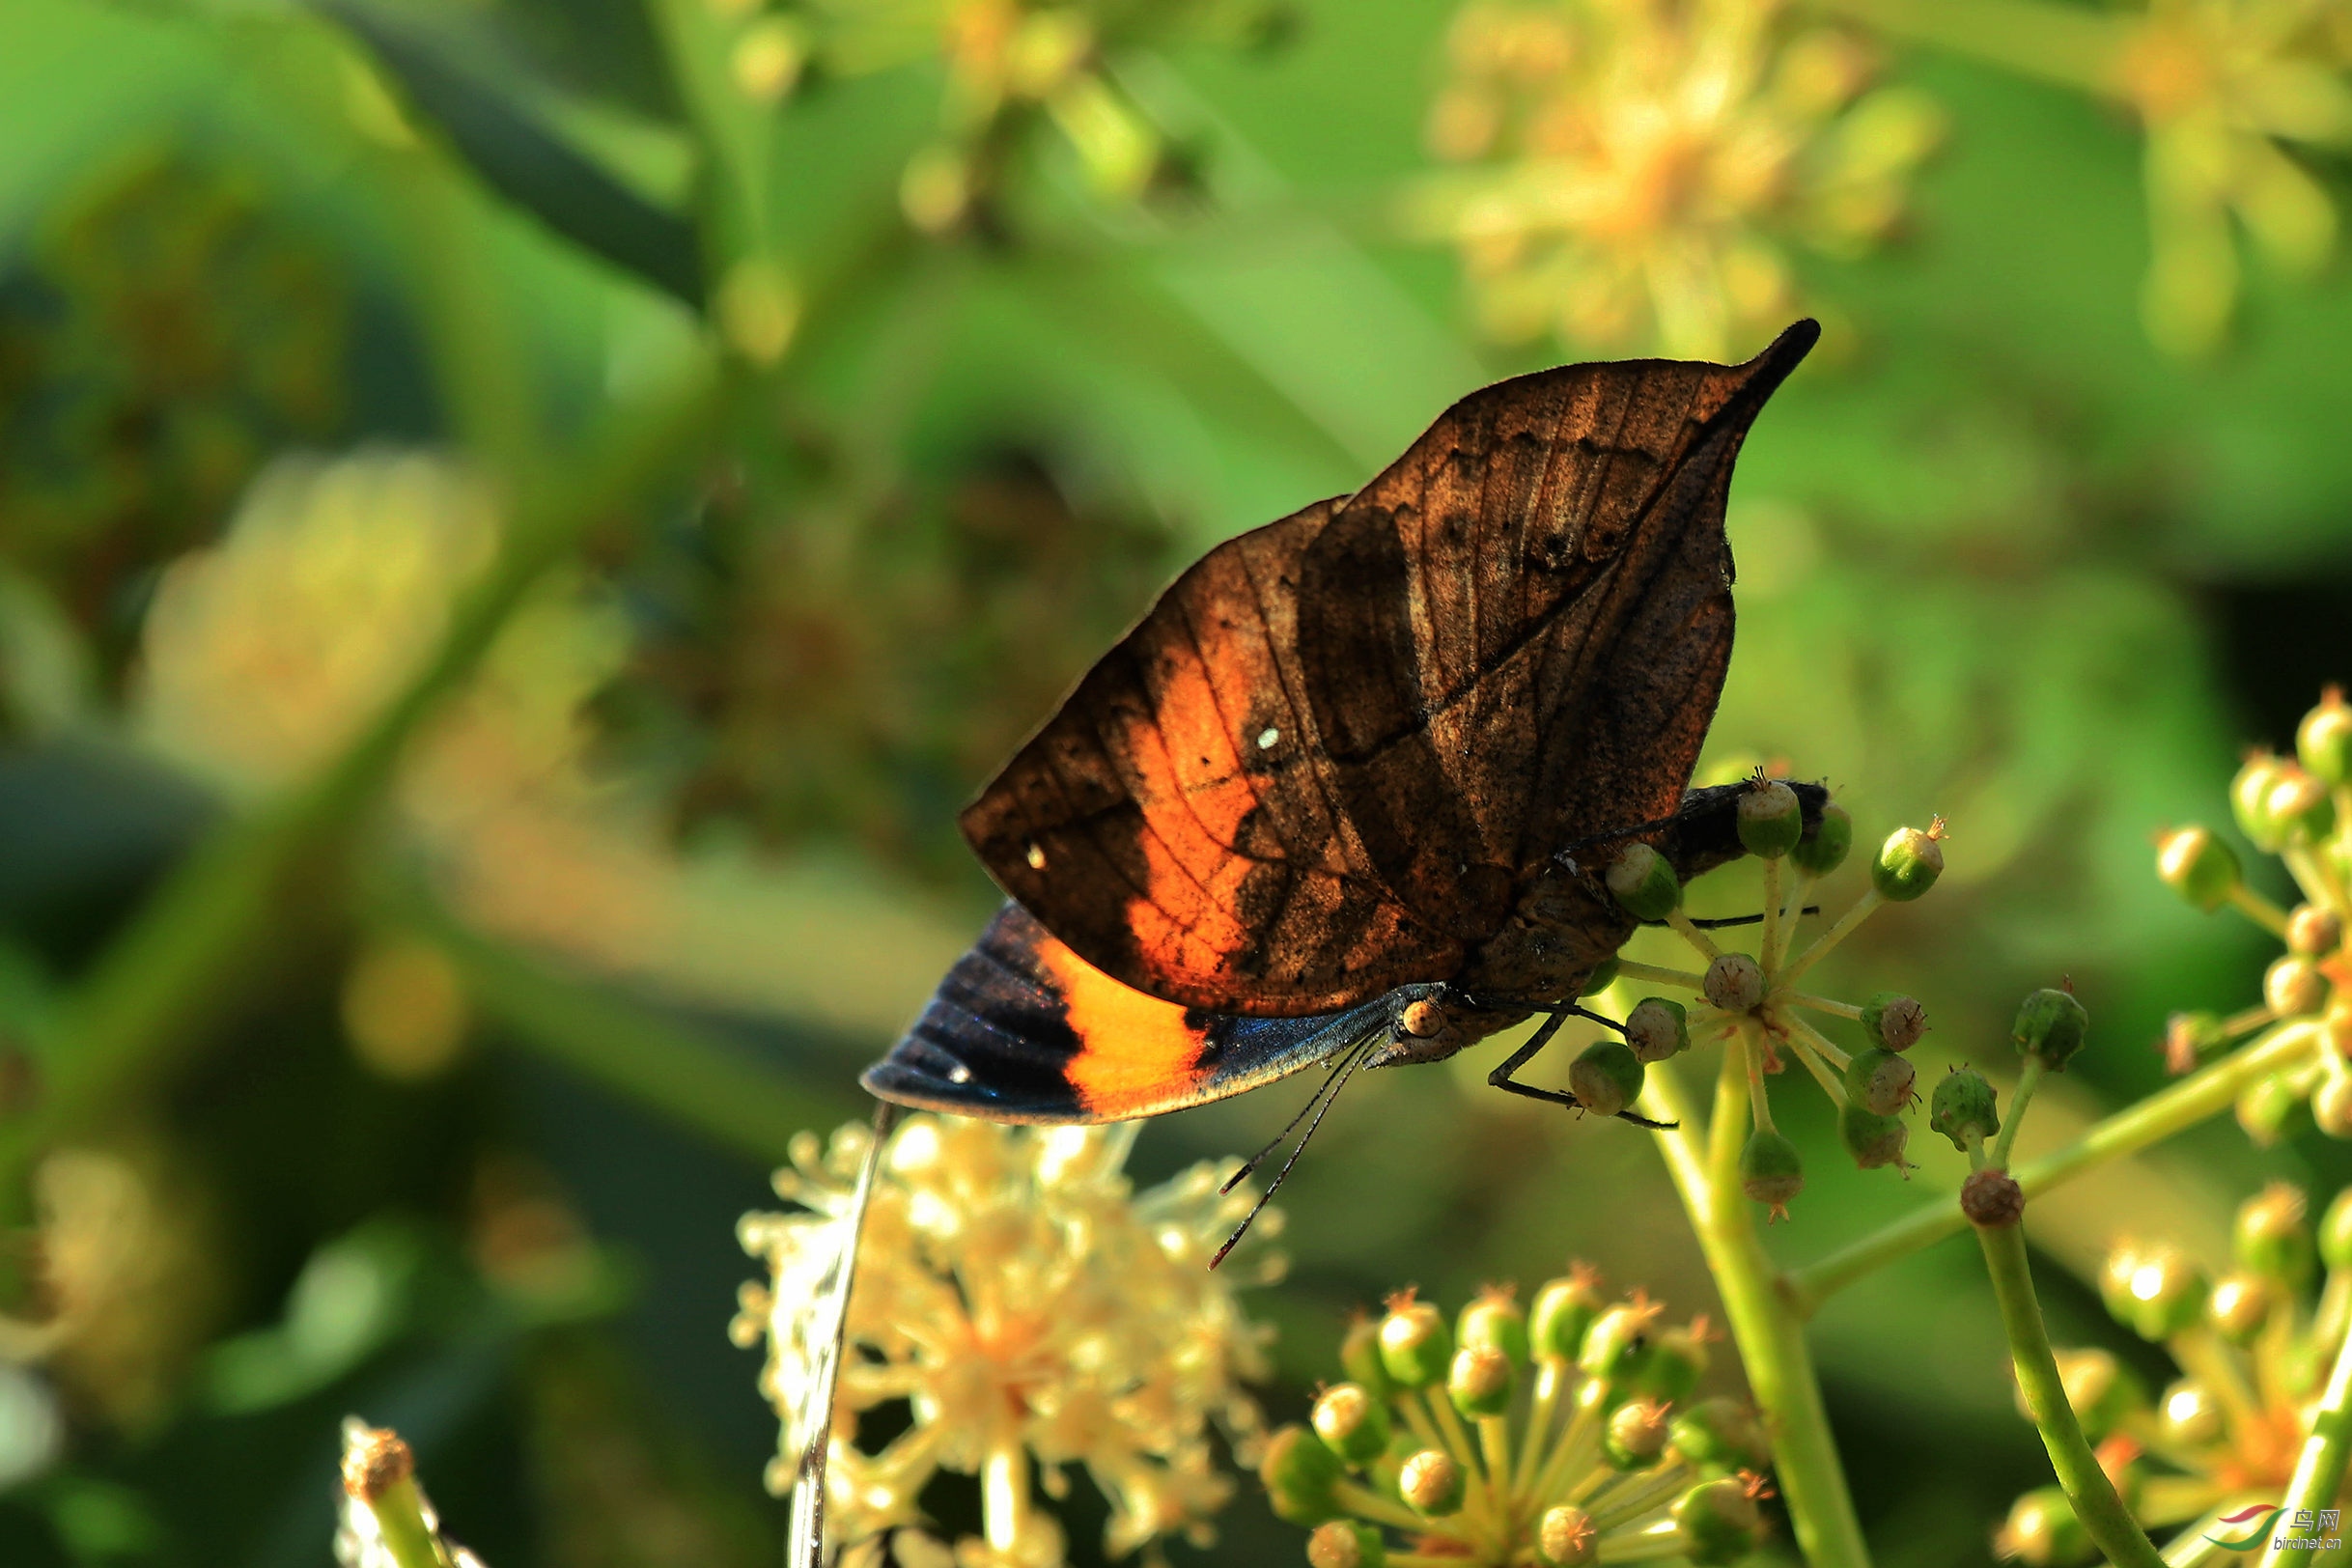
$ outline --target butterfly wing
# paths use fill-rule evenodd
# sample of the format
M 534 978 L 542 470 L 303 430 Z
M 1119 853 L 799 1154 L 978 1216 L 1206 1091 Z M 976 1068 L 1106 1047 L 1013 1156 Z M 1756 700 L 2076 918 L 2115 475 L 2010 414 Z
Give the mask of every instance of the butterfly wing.
M 1090 1123 L 1133 1119 L 1223 1098 L 1314 1064 L 1391 1026 L 1385 999 L 1332 1015 L 1260 1020 L 1207 1013 L 1136 993 L 1084 962 L 1018 904 L 1006 903 L 970 951 L 952 967 L 925 1011 L 887 1055 L 864 1074 L 863 1084 L 879 1098 L 911 1106 L 1004 1122 Z

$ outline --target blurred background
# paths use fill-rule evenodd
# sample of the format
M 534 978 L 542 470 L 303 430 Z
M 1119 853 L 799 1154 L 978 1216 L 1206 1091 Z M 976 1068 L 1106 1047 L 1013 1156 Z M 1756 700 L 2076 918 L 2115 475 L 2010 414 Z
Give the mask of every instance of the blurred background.
M 2166 1013 L 2252 1000 L 2264 944 L 2157 885 L 2150 831 L 2222 810 L 2241 746 L 2283 743 L 2323 682 L 2352 674 L 2352 294 L 2333 254 L 2352 149 L 2352 12 L 2332 0 L 2104 6 L 2049 0 L 1582 0 L 1502 7 L 1426 0 L 22 0 L 0 8 L 0 1562 L 286 1565 L 326 1561 L 341 1415 L 401 1427 L 452 1530 L 496 1566 L 772 1563 L 783 1511 L 759 1489 L 775 1427 L 725 1329 L 750 1264 L 733 1235 L 793 1133 L 862 1114 L 854 1084 L 992 908 L 953 813 L 1165 578 L 1218 540 L 1368 479 L 1453 398 L 1502 375 L 1584 356 L 1747 356 L 1801 311 L 1826 335 L 1749 443 L 1730 511 L 1742 629 L 1708 769 L 1775 761 L 1835 787 L 1865 840 L 1943 813 L 1951 874 L 1840 951 L 1824 990 L 1915 992 L 1935 1024 L 1924 1054 L 2002 1068 L 2015 998 L 2070 974 L 2097 1031 L 2027 1146 L 2156 1086 Z M 1481 1279 L 1541 1280 L 1577 1255 L 1692 1312 L 1712 1296 L 1648 1140 L 1485 1090 L 1486 1054 L 1355 1087 L 1283 1194 L 1290 1279 L 1250 1299 L 1279 1332 L 1270 1412 L 1299 1415 L 1350 1309 L 1409 1281 L 1456 1303 Z M 1889 1564 L 1979 1560 L 2010 1497 L 2047 1472 L 2018 1416 L 1974 1251 L 1949 1243 L 1833 1301 L 1815 1341 L 1872 1543 Z M 2035 1208 L 2060 1341 L 2108 1343 L 2166 1378 L 2068 1279 L 2135 1226 L 2220 1259 L 2229 1208 L 2271 1175 L 2335 1190 L 2348 1162 L 2308 1129 L 2260 1151 L 2226 1122 Z M 1958 1157 L 1915 1141 L 1912 1178 L 1842 1168 L 1819 1097 L 1789 1093 L 1783 1121 L 1821 1155 L 1777 1250 L 1810 1258 L 1957 1181 Z M 1256 1146 L 1302 1098 L 1280 1089 L 1154 1123 L 1133 1161 L 1140 1178 Z M 1302 1546 L 1248 1486 L 1226 1514 L 1220 1561 L 1293 1563 Z M 1099 1503 L 1069 1508 L 1078 1560 L 1098 1561 Z

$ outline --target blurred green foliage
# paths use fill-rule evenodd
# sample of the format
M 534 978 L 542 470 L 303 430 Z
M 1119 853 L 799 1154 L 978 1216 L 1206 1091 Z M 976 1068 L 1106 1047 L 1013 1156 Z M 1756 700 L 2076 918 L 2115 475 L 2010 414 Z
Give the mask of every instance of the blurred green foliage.
M 55 0 L 0 14 L 0 1131 L 13 1317 L 75 1327 L 0 1372 L 0 1562 L 315 1563 L 329 1538 L 336 1421 L 351 1410 L 410 1436 L 450 1529 L 498 1566 L 771 1562 L 781 1515 L 757 1488 L 774 1429 L 724 1330 L 744 1260 L 732 1232 L 792 1132 L 856 1113 L 852 1080 L 980 921 L 991 894 L 951 829 L 959 802 L 1171 573 L 1215 541 L 1360 482 L 1463 391 L 1538 363 L 1676 344 L 1750 352 L 1774 311 L 1818 313 L 1828 335 L 1749 444 L 1731 510 L 1743 625 L 1709 767 L 1778 758 L 1836 787 L 1866 838 L 1939 810 L 1954 825 L 1946 884 L 1827 966 L 1927 1000 L 1932 1058 L 1999 1057 L 2015 996 L 2067 973 L 2097 1018 L 2093 1048 L 2035 1106 L 2048 1134 L 2156 1083 L 2164 1015 L 2245 996 L 2261 944 L 2166 897 L 2150 873 L 2150 830 L 2217 808 L 2240 743 L 2280 743 L 2321 682 L 2351 673 L 2352 447 L 2339 433 L 2352 299 L 2324 261 L 2344 182 L 2340 5 L 2264 35 L 2310 69 L 2296 120 L 2244 82 L 2181 78 L 2173 33 L 2235 9 L 1689 4 L 1672 28 L 1577 34 L 1615 73 L 1544 52 L 1608 6 L 1453 15 L 1433 5 L 608 0 Z M 1709 1291 L 1648 1141 L 1485 1092 L 1480 1062 L 1354 1088 L 1285 1194 L 1292 1280 L 1254 1299 L 1280 1330 L 1275 1415 L 1299 1414 L 1349 1307 L 1411 1279 L 1457 1300 L 1484 1277 L 1546 1278 L 1572 1253 L 1694 1308 Z M 1886 1563 L 1957 1561 L 2041 1473 L 1972 1252 L 1948 1245 L 1833 1300 L 1815 1339 L 1872 1543 Z M 2036 1241 L 2084 1277 L 2124 1228 L 2209 1244 L 2261 1172 L 2335 1187 L 2346 1162 L 2310 1132 L 2262 1153 L 2218 1129 L 2037 1208 Z M 1917 1181 L 1816 1166 L 1780 1252 L 1811 1258 L 1957 1176 L 1934 1155 Z M 1293 1107 L 1278 1089 L 1149 1129 L 1138 1175 L 1256 1145 Z M 1590 100 L 1671 101 L 1689 38 L 1750 50 L 1725 116 L 1608 120 Z M 375 486 L 406 448 L 508 533 L 438 553 L 401 544 L 453 517 Z M 276 573 L 210 621 L 150 619 L 267 546 Z M 1300 1541 L 1247 1496 L 1225 1518 L 1224 1559 L 1295 1562 Z M 2191 89 L 2254 184 L 2184 186 Z M 2122 1344 L 2086 1293 L 2048 1302 L 2063 1342 Z M 322 465 L 304 511 L 256 480 L 295 452 Z M 58 1274 L 78 1215 L 130 1259 Z M 1092 1554 L 1101 1505 L 1078 1498 L 1068 1535 Z M 1756 125 L 1834 151 L 1731 145 Z

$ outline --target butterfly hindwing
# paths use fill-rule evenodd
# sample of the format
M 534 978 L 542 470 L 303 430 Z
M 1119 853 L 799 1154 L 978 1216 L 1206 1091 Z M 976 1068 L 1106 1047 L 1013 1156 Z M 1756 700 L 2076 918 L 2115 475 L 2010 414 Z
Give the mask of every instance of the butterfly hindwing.
M 1088 965 L 1018 904 L 1006 903 L 966 955 L 952 967 L 925 1011 L 884 1059 L 867 1071 L 863 1082 L 872 1093 L 898 1104 L 1005 1122 L 1095 1123 L 1142 1117 L 1223 1098 L 1314 1064 L 1391 1026 L 1386 999 L 1329 1015 L 1266 1020 L 1215 1014 L 1144 995 Z

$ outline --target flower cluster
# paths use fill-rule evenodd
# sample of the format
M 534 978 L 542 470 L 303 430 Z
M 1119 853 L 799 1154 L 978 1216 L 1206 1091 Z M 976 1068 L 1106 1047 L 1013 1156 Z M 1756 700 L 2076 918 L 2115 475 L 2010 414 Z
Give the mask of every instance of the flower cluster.
M 1210 1273 L 1209 1257 L 1250 1204 L 1246 1190 L 1224 1193 L 1208 1163 L 1137 1193 L 1121 1171 L 1136 1127 L 1029 1129 L 916 1114 L 889 1135 L 870 1192 L 851 1303 L 828 1468 L 828 1526 L 852 1561 L 955 1562 L 963 1568 L 1050 1568 L 1064 1560 L 1064 1535 L 1032 1495 L 1066 1496 L 1071 1469 L 1082 1466 L 1111 1506 L 1106 1547 L 1118 1555 L 1176 1534 L 1201 1545 L 1234 1483 L 1216 1467 L 1211 1434 L 1254 1460 L 1262 1422 L 1242 1383 L 1265 1375 L 1264 1331 L 1242 1315 L 1231 1270 Z M 805 1339 L 815 1285 L 834 1269 L 871 1133 L 852 1124 L 824 1147 L 804 1134 L 776 1190 L 810 1213 L 746 1217 L 741 1239 L 771 1270 L 767 1283 L 746 1286 L 733 1334 L 739 1344 L 769 1343 L 762 1386 L 783 1421 L 771 1489 L 788 1489 L 803 1447 L 816 1351 Z M 919 1498 L 941 1470 L 978 1477 L 985 1536 L 945 1544 L 932 1534 Z M 869 1448 L 865 1413 L 903 1417 L 886 1442 Z M 1268 1261 L 1248 1282 L 1271 1280 L 1279 1266 Z
M 1855 253 L 1881 239 L 1900 217 L 1911 174 L 1939 138 L 1940 114 L 1915 92 L 1872 85 L 1871 52 L 1848 30 L 1791 25 L 1780 6 L 1760 0 L 1565 0 L 1539 6 L 1478 3 L 1460 13 L 1450 36 L 1451 77 L 1431 110 L 1428 138 L 1436 155 L 1465 168 L 1428 182 L 1414 205 L 1415 227 L 1451 241 L 1462 254 L 1485 328 L 1507 340 L 1552 332 L 1581 346 L 1654 348 L 1669 354 L 1720 358 L 1744 335 L 1786 322 L 1796 294 L 1783 242 L 1791 238 L 1831 252 Z
M 1593 1272 L 1582 1266 L 1538 1289 L 1529 1311 L 1519 1308 L 1508 1290 L 1490 1287 L 1449 1326 L 1438 1308 L 1406 1291 L 1391 1300 L 1385 1317 L 1354 1324 L 1340 1353 L 1347 1380 L 1320 1391 L 1308 1425 L 1281 1428 L 1269 1443 L 1261 1473 L 1277 1515 L 1315 1527 L 1306 1552 L 1313 1568 L 1381 1568 L 1381 1564 L 1575 1565 L 1681 1555 L 1700 1564 L 1743 1559 L 1764 1535 L 1762 1472 L 1769 1457 L 1753 1414 L 1729 1399 L 1691 1400 L 1708 1360 L 1706 1321 L 1666 1327 L 1662 1306 L 1638 1291 L 1614 1304 L 1603 1300 Z M 1390 1531 L 1412 1543 L 1392 1550 Z
M 2265 970 L 2261 1002 L 2226 1017 L 2207 1012 L 2177 1013 L 2170 1022 L 2165 1047 L 2168 1067 L 2180 1074 L 2251 1035 L 2254 1049 L 2269 1051 L 2272 1070 L 2250 1084 L 2238 1103 L 2239 1121 L 2257 1142 L 2268 1143 L 2285 1134 L 2307 1103 L 2313 1121 L 2332 1137 L 2352 1137 L 2352 999 L 2338 996 L 2352 978 L 2346 934 L 2352 915 L 2352 709 L 2333 686 L 2300 723 L 2294 759 L 2259 753 L 2248 757 L 2230 789 L 2235 825 L 2256 850 L 2279 857 L 2304 900 L 2290 910 L 2282 909 L 2249 885 L 2238 855 L 2227 841 L 2201 825 L 2171 829 L 2159 836 L 2158 871 L 2164 881 L 2202 911 L 2234 909 L 2281 940 L 2286 951 Z
M 2172 1246 L 2125 1243 L 2113 1249 L 2102 1274 L 2101 1294 L 2115 1320 L 2167 1352 L 2182 1375 L 2153 1397 L 2118 1357 L 2098 1348 L 2059 1353 L 2068 1401 L 2123 1500 L 2146 1529 L 2181 1526 L 2179 1542 L 2229 1535 L 2224 1520 L 2254 1504 L 2275 1504 L 2295 1469 L 2322 1385 L 2352 1322 L 2352 1191 L 2338 1194 L 2313 1236 L 2302 1191 L 2277 1184 L 2242 1206 L 2236 1218 L 2231 1271 L 2213 1278 Z M 2062 1493 L 2054 1486 L 2020 1497 L 1996 1541 L 2002 1554 L 2039 1568 L 2090 1561 L 2096 1554 Z M 2310 1290 L 2323 1263 L 2325 1281 L 2314 1301 Z
M 1603 1039 L 1582 1053 L 1571 1070 L 1571 1087 L 1584 1107 L 1609 1115 L 1632 1106 L 1643 1089 L 1647 1065 L 1720 1039 L 1745 1071 L 1752 1128 L 1739 1160 L 1743 1189 L 1778 1218 L 1803 1188 L 1803 1159 L 1773 1120 L 1766 1080 L 1794 1057 L 1838 1107 L 1841 1141 L 1861 1168 L 1903 1167 L 1909 1130 L 1901 1115 L 1915 1103 L 1915 1069 L 1904 1054 L 1926 1029 L 1924 1010 L 1915 998 L 1884 992 L 1858 1005 L 1798 989 L 1806 972 L 1882 905 L 1921 897 L 1942 874 L 1944 825 L 1899 829 L 1885 841 L 1871 867 L 1871 885 L 1824 934 L 1800 951 L 1795 944 L 1799 918 L 1816 881 L 1841 864 L 1852 844 L 1851 817 L 1833 800 L 1809 826 L 1794 789 L 1757 773 L 1739 799 L 1740 841 L 1762 863 L 1762 919 L 1754 954 L 1725 946 L 1682 910 L 1682 887 L 1667 860 L 1644 843 L 1628 846 L 1605 874 L 1611 894 L 1631 914 L 1669 926 L 1706 964 L 1700 972 L 1620 959 L 1611 977 L 1621 993 L 1633 981 L 1666 984 L 1697 994 L 1694 1005 L 1656 995 L 1642 996 L 1626 1011 L 1623 1040 Z M 1862 1048 L 1849 1052 L 1807 1021 L 1806 1011 L 1859 1023 Z

